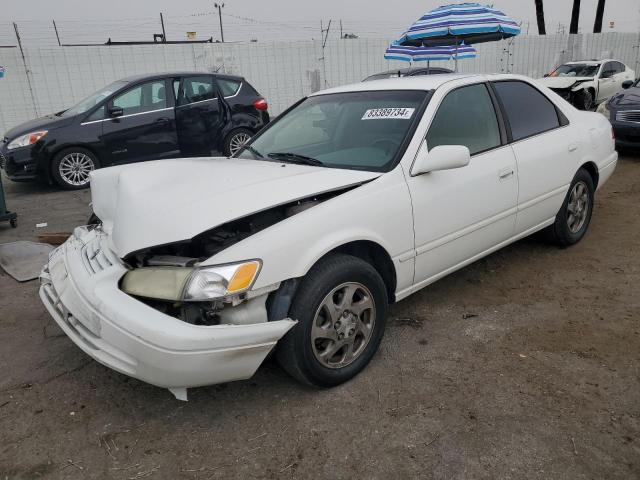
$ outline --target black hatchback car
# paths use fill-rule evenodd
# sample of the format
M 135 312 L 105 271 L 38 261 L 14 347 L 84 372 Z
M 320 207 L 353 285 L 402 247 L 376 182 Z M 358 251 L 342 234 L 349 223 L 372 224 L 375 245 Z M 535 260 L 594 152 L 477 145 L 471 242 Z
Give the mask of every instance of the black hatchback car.
M 89 173 L 96 168 L 139 161 L 186 156 L 208 156 L 217 151 L 231 157 L 255 133 L 269 122 L 268 105 L 264 98 L 242 77 L 218 74 L 179 72 L 130 77 L 114 82 L 66 110 L 24 123 L 8 131 L 0 144 L 0 163 L 9 178 L 15 181 L 43 179 L 68 189 L 86 188 L 89 183 Z

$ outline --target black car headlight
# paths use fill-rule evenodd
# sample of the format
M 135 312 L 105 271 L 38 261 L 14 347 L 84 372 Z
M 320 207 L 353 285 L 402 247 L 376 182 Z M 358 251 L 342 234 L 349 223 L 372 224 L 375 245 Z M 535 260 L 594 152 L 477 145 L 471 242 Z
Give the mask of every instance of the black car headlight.
M 48 133 L 47 129 L 42 131 L 37 131 L 28 133 L 20 136 L 11 141 L 7 146 L 7 149 L 10 150 L 35 144 L 39 140 Z

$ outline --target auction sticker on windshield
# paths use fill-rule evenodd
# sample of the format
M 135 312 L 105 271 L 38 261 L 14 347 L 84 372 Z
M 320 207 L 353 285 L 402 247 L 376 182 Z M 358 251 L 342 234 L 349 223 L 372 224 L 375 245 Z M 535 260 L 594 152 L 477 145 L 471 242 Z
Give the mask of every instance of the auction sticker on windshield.
M 415 108 L 405 108 L 391 107 L 389 108 L 384 108 L 370 109 L 365 112 L 361 120 L 382 119 L 410 119 L 415 111 Z

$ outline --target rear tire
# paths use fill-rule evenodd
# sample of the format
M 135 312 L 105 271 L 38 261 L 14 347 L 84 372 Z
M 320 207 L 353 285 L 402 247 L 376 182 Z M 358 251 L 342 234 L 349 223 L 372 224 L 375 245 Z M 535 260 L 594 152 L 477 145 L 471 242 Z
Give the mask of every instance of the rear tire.
M 223 152 L 225 156 L 230 157 L 237 153 L 248 140 L 253 136 L 253 132 L 251 130 L 244 128 L 239 128 L 230 132 L 225 139 L 223 146 Z
M 564 247 L 572 245 L 580 241 L 585 234 L 589 226 L 593 210 L 595 189 L 592 177 L 586 170 L 581 168 L 576 174 L 573 180 L 560 210 L 556 216 L 554 224 L 549 227 L 548 232 L 555 243 Z
M 53 178 L 58 185 L 64 189 L 71 190 L 86 189 L 89 185 L 89 173 L 100 166 L 98 158 L 90 151 L 81 147 L 73 147 L 60 151 L 55 155 L 51 164 Z
M 388 305 L 387 291 L 381 276 L 370 264 L 359 258 L 343 254 L 333 254 L 315 265 L 304 278 L 297 291 L 289 313 L 299 323 L 283 337 L 277 345 L 276 358 L 284 370 L 301 382 L 322 387 L 331 387 L 349 380 L 365 368 L 377 350 L 384 334 Z

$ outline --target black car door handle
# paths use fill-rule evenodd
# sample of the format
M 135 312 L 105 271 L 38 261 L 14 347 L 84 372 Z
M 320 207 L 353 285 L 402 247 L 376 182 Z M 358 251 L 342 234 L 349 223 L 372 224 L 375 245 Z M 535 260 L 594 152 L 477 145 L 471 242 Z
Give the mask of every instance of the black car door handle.
M 161 117 L 163 118 L 158 118 L 155 122 L 155 123 L 160 124 L 165 124 L 169 122 L 169 119 L 165 117 Z

